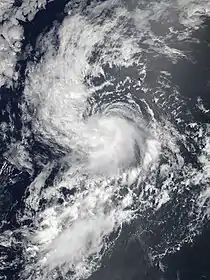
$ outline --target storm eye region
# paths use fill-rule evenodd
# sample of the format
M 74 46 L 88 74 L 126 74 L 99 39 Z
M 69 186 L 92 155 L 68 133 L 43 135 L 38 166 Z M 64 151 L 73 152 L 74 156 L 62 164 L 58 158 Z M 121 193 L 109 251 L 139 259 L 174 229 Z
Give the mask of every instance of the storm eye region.
M 147 144 L 146 133 L 135 124 L 135 123 L 117 115 L 110 115 L 108 116 L 102 116 L 99 118 L 95 116 L 91 117 L 86 124 L 86 129 L 88 129 L 88 132 L 84 140 L 85 145 L 88 152 L 88 161 L 87 168 L 89 172 L 108 174 L 109 175 L 118 173 L 119 171 L 123 171 L 133 167 L 139 166 L 142 162 L 146 149 Z

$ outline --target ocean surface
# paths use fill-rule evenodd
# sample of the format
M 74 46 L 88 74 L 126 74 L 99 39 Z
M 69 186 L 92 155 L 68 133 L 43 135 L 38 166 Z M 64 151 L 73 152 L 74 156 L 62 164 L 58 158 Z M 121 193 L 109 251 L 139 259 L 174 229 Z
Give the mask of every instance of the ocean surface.
M 0 8 L 0 176 L 0 279 L 5 280 L 169 280 L 210 280 L 210 54 L 210 2 L 206 0 L 106 0 L 1 0 Z

